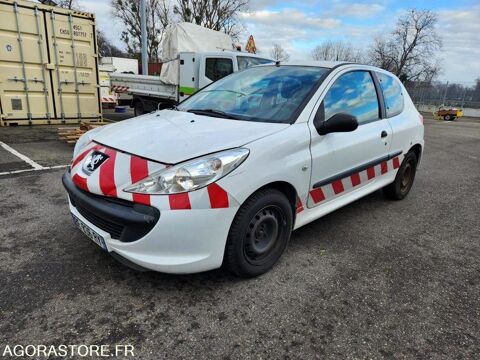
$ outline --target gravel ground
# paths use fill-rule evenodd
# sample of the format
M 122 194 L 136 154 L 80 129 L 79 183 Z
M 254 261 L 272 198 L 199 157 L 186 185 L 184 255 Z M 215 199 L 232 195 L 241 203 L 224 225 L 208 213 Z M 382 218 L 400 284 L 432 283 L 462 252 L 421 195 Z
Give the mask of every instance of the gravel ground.
M 220 270 L 188 276 L 175 276 L 156 273 L 139 273 L 124 267 L 99 249 L 74 228 L 68 212 L 66 196 L 61 184 L 62 170 L 0 176 L 0 355 L 8 344 L 132 344 L 137 359 L 188 358 L 353 358 L 479 358 L 480 347 L 480 122 L 467 120 L 451 123 L 426 120 L 426 151 L 412 191 L 404 201 L 387 201 L 379 191 L 294 232 L 289 248 L 275 268 L 263 276 L 251 280 L 238 279 Z M 16 129 L 0 132 L 0 140 L 46 165 L 60 165 L 68 161 L 72 147 L 49 138 L 50 129 Z M 36 132 L 44 133 L 47 140 L 39 141 Z M 4 163 L 15 162 L 9 158 Z

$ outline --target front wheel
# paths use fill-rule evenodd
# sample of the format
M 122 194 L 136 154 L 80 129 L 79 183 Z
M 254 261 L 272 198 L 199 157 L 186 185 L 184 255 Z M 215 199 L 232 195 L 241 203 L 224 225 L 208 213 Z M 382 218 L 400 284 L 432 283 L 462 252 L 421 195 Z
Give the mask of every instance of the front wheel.
M 389 198 L 395 200 L 401 200 L 405 198 L 408 194 L 413 184 L 415 178 L 418 158 L 415 153 L 410 150 L 406 155 L 396 175 L 395 180 L 392 184 L 390 184 L 383 188 L 384 194 Z
M 253 277 L 267 272 L 279 259 L 287 246 L 292 231 L 293 221 L 293 212 L 291 204 L 283 193 L 275 189 L 264 189 L 253 194 L 240 208 L 234 219 L 229 232 L 224 257 L 224 267 L 240 277 Z

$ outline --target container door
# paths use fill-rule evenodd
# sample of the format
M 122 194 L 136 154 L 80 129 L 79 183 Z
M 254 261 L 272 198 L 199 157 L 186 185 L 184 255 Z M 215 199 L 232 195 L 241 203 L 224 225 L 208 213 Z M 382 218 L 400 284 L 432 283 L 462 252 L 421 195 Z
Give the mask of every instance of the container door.
M 63 119 L 101 117 L 100 110 L 97 64 L 94 28 L 94 22 L 87 19 L 57 13 L 53 10 L 45 14 L 46 18 L 47 30 L 49 37 L 49 49 L 51 62 L 53 86 L 56 106 L 57 117 Z
M 49 119 L 55 116 L 53 103 L 51 95 L 52 91 L 49 72 L 46 67 L 48 59 L 44 22 L 44 13 L 35 6 L 31 8 L 18 7 L 14 4 L 0 4 L 0 90 L 1 108 L 4 120 L 22 119 L 26 120 L 43 119 Z

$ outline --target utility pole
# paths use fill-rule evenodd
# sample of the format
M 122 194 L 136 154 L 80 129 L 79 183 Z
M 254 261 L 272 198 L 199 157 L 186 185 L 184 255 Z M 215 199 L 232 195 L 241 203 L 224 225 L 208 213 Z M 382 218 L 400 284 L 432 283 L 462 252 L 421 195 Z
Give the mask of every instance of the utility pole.
M 141 50 L 142 70 L 142 74 L 144 75 L 148 75 L 148 66 L 147 43 L 147 34 L 146 19 L 147 21 L 146 14 L 146 0 L 140 0 L 140 7 L 141 29 Z
M 465 84 L 463 93 L 462 97 L 461 106 L 462 110 L 464 108 L 464 104 L 466 93 L 467 87 Z
M 443 98 L 443 104 L 441 104 L 445 106 L 446 99 L 448 87 L 449 82 L 447 80 L 444 93 Z

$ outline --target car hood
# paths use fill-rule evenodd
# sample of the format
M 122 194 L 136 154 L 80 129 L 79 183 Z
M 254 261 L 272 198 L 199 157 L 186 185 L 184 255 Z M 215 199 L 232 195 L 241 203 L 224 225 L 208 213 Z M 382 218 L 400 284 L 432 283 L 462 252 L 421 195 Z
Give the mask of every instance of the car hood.
M 242 146 L 250 142 L 282 130 L 290 126 L 289 124 L 280 124 L 234 120 L 197 115 L 185 112 L 169 110 L 163 110 L 110 125 L 93 136 L 93 140 L 107 146 L 149 159 L 169 164 L 174 164 L 188 159 L 223 150 Z

